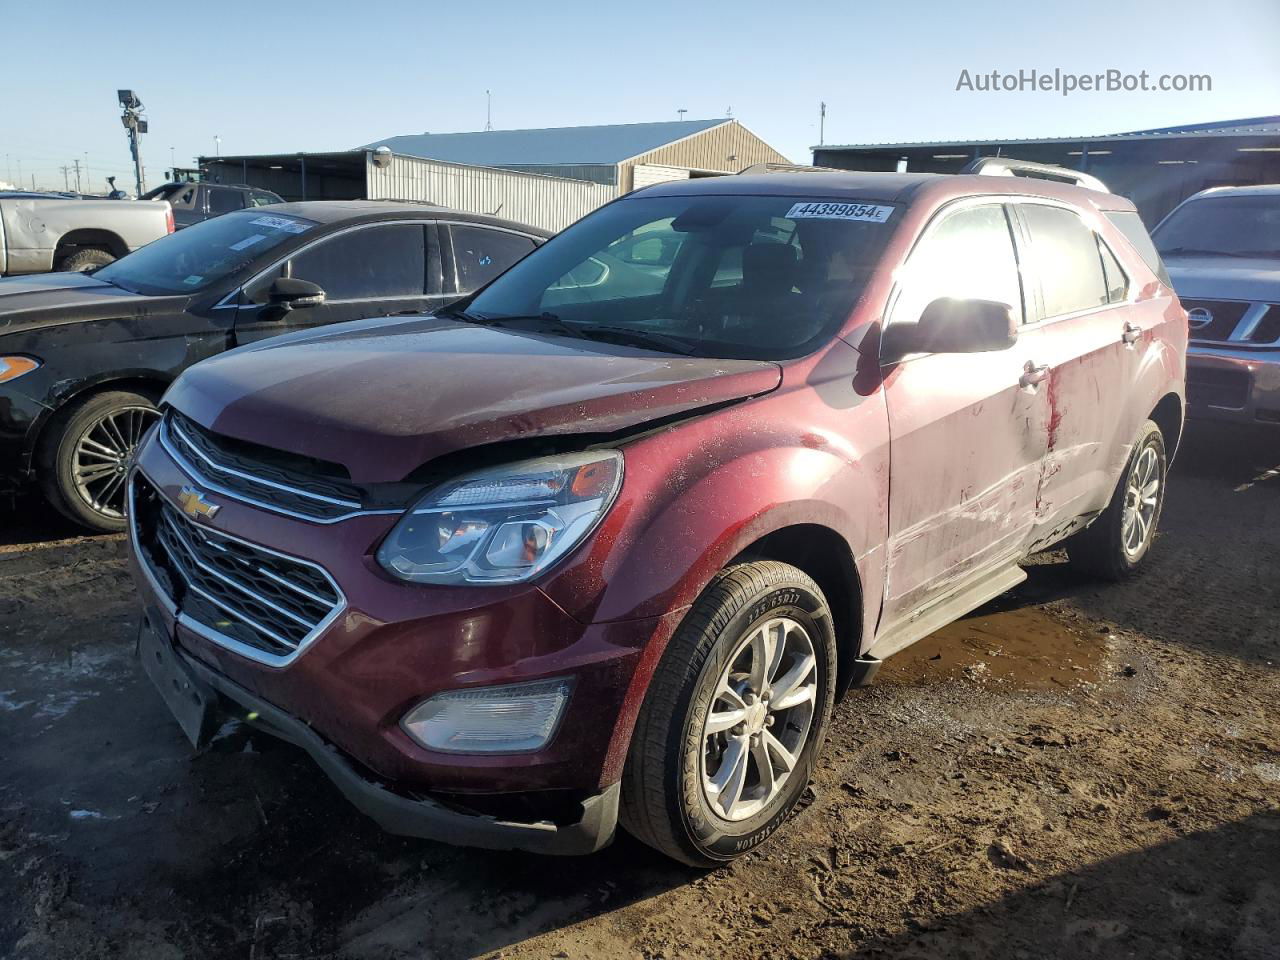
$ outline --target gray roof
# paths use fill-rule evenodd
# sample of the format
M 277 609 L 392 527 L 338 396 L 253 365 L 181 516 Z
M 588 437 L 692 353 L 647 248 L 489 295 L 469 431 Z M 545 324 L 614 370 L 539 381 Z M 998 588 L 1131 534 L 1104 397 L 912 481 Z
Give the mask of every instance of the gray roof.
M 1009 144 L 1095 143 L 1128 140 L 1153 140 L 1187 138 L 1280 136 L 1280 116 L 1267 116 L 1124 132 L 1111 134 L 1036 138 L 1022 138 L 853 144 L 829 144 L 814 146 L 812 150 L 876 150 L 933 147 L 938 148 Z
M 573 127 L 410 135 L 397 136 L 367 144 L 365 150 L 385 145 L 395 153 L 465 164 L 492 166 L 531 164 L 615 164 L 727 122 L 724 118 Z

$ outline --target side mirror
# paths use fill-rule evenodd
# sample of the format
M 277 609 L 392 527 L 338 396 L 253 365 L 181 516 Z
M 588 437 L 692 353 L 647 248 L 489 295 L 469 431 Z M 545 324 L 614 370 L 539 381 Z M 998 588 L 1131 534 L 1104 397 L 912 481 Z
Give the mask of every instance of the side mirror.
M 917 323 L 894 323 L 883 328 L 881 338 L 881 359 L 885 362 L 895 362 L 912 353 L 968 353 L 1006 350 L 1016 343 L 1018 332 L 1017 323 L 1010 305 L 994 301 L 977 299 L 938 298 L 927 306 Z
M 275 280 L 268 291 L 268 302 L 272 305 L 283 307 L 288 310 L 322 305 L 325 301 L 325 292 L 320 286 L 312 282 L 300 279 L 282 277 Z

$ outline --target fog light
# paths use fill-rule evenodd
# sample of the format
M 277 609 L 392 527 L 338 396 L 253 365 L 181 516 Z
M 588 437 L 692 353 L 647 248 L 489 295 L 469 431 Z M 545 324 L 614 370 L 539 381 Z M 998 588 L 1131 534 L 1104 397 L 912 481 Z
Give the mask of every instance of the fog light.
M 400 722 L 406 733 L 419 744 L 433 750 L 473 753 L 496 752 L 525 752 L 539 749 L 551 741 L 569 697 L 571 682 L 567 677 L 505 686 L 452 691 L 435 695 L 412 709 Z

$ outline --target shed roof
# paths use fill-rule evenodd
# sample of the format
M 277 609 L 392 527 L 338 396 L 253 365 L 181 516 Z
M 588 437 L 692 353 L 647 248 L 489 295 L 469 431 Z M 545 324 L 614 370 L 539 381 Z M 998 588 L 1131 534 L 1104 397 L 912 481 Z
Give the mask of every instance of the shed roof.
M 394 136 L 365 145 L 367 149 L 385 145 L 395 153 L 459 163 L 494 166 L 529 164 L 615 164 L 730 121 L 726 119 L 708 119 L 607 125 Z
M 876 150 L 932 147 L 939 148 L 981 145 L 1018 144 L 1090 143 L 1132 140 L 1156 140 L 1188 138 L 1280 136 L 1280 116 L 1265 116 L 1122 132 L 1109 134 L 1039 138 L 1016 138 L 973 140 L 892 142 L 857 144 L 827 144 L 815 146 L 814 150 Z

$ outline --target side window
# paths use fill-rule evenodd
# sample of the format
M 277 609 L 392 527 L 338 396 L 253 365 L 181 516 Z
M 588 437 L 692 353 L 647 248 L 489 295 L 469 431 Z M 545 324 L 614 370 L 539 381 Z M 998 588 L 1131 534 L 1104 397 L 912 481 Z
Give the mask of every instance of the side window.
M 1107 211 L 1106 216 L 1125 236 L 1134 247 L 1148 267 L 1167 285 L 1171 283 L 1168 273 L 1154 244 L 1140 217 L 1136 212 L 1126 211 Z
M 1128 279 L 1123 269 L 1107 244 L 1101 237 L 1097 237 L 1097 243 L 1102 262 L 1107 291 L 1108 303 L 1121 302 L 1126 298 L 1128 291 Z
M 184 188 L 180 187 L 174 190 L 169 197 L 170 204 L 176 209 L 191 209 L 194 205 L 197 192 L 197 184 L 190 184 Z
M 899 293 L 892 307 L 889 322 L 916 322 L 930 302 L 945 297 L 991 300 L 1010 305 L 1020 323 L 1023 316 L 1023 300 L 1018 265 L 1008 218 L 1002 204 L 992 203 L 969 207 L 948 214 L 928 231 L 918 244 L 899 274 Z
M 324 290 L 328 300 L 355 300 L 381 298 L 422 296 L 426 291 L 425 227 L 421 224 L 386 224 L 356 229 L 326 240 L 294 257 L 291 266 L 291 277 L 315 282 Z
M 277 196 L 261 191 L 255 190 L 250 193 L 250 205 L 256 207 L 266 206 L 276 204 L 282 202 Z
M 245 193 L 240 190 L 214 187 L 209 187 L 209 213 L 215 216 L 244 208 Z
M 1108 290 L 1095 234 L 1076 213 L 1064 208 L 1037 204 L 1023 204 L 1019 208 L 1031 235 L 1031 256 L 1040 286 L 1043 302 L 1043 317 L 1049 318 L 1092 308 L 1108 303 Z
M 533 250 L 535 245 L 531 238 L 501 230 L 455 224 L 450 227 L 454 258 L 457 267 L 458 293 L 468 293 L 477 289 L 496 277 Z

